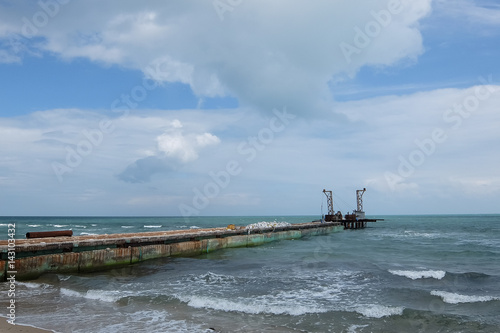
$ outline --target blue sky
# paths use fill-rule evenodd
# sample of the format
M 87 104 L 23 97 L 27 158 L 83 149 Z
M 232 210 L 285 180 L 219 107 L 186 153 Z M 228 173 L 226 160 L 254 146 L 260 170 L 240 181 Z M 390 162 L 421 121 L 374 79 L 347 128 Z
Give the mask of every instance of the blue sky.
M 500 6 L 494 1 L 395 0 L 351 1 L 173 1 L 20 1 L 3 0 L 0 5 L 0 215 L 272 215 L 321 214 L 322 188 L 334 190 L 336 208 L 346 212 L 355 208 L 355 189 L 366 187 L 365 210 L 370 214 L 497 213 L 500 196 L 499 155 L 500 95 Z

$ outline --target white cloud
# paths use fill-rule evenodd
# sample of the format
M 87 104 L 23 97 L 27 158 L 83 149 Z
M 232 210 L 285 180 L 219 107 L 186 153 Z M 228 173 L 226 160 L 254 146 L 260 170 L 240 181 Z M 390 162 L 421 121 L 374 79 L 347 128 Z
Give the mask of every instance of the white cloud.
M 216 136 L 210 133 L 204 133 L 200 135 L 196 135 L 196 140 L 197 144 L 199 147 L 203 147 L 220 143 L 220 139 Z
M 497 167 L 500 161 L 494 149 L 500 142 L 498 131 L 500 124 L 498 86 L 496 92 L 486 99 L 454 130 L 454 122 L 443 121 L 444 111 L 475 93 L 477 87 L 462 89 L 444 89 L 399 96 L 389 96 L 335 104 L 336 109 L 350 117 L 349 123 L 339 124 L 333 119 L 314 120 L 294 119 L 267 144 L 255 150 L 256 156 L 250 161 L 236 149 L 242 142 L 251 148 L 250 138 L 256 138 L 261 130 L 269 126 L 269 118 L 239 110 L 228 110 L 204 112 L 197 110 L 167 111 L 136 110 L 140 116 L 130 115 L 112 119 L 115 130 L 104 136 L 102 142 L 83 158 L 81 163 L 63 176 L 63 184 L 59 183 L 50 163 L 56 161 L 66 164 L 67 146 L 76 150 L 81 140 L 87 140 L 82 131 L 95 131 L 104 115 L 82 110 L 49 110 L 18 118 L 0 118 L 1 131 L 8 134 L 0 142 L 0 182 L 2 186 L 1 200 L 6 214 L 21 214 L 23 209 L 18 202 L 33 202 L 31 212 L 84 214 L 88 204 L 94 207 L 96 214 L 112 214 L 118 210 L 132 214 L 179 214 L 178 205 L 192 203 L 194 188 L 203 189 L 206 184 L 213 181 L 213 175 L 225 171 L 229 161 L 237 161 L 242 171 L 232 178 L 201 214 L 253 214 L 257 206 L 259 213 L 272 213 L 308 214 L 318 212 L 323 188 L 332 187 L 338 196 L 354 204 L 354 190 L 358 187 L 368 187 L 366 207 L 370 213 L 414 213 L 415 200 L 430 213 L 448 207 L 453 207 L 453 201 L 470 202 L 467 211 L 492 212 L 499 189 Z M 425 140 L 437 126 L 445 130 L 449 139 L 436 145 L 435 151 L 407 177 L 391 188 L 385 178 L 386 171 L 398 175 L 399 155 L 406 159 L 417 147 L 415 140 Z
M 152 2 L 147 5 L 136 1 L 108 1 L 104 3 L 93 0 L 63 4 L 48 23 L 36 29 L 36 36 L 44 38 L 44 42 L 35 44 L 40 48 L 68 59 L 82 57 L 107 64 L 115 64 L 145 71 L 146 76 L 166 81 L 188 83 L 196 95 L 203 96 L 233 95 L 244 105 L 253 106 L 264 112 L 286 105 L 297 113 L 307 114 L 329 110 L 331 99 L 328 82 L 340 75 L 353 74 L 365 65 L 390 66 L 404 59 L 414 59 L 424 51 L 418 22 L 430 12 L 431 0 L 402 1 L 393 12 L 388 0 L 338 2 L 334 1 L 272 1 L 246 1 L 226 14 L 222 22 L 211 1 Z M 0 15 L 0 19 L 17 23 L 15 32 L 22 33 L 23 26 L 19 23 L 22 17 L 30 18 L 41 8 L 34 3 L 23 2 L 14 8 L 6 7 Z M 373 26 L 380 27 L 367 37 L 366 45 L 356 45 L 358 28 L 365 32 Z M 340 48 L 341 42 L 353 45 L 359 50 L 347 59 Z M 380 18 L 381 13 L 390 13 L 379 24 L 375 15 Z M 160 70 L 151 71 L 152 67 Z
M 179 159 L 181 162 L 185 163 L 195 161 L 198 157 L 198 151 L 206 146 L 215 145 L 220 143 L 220 139 L 216 136 L 210 133 L 196 134 L 192 134 L 186 135 L 180 130 L 177 128 L 182 128 L 182 124 L 177 119 L 174 123 L 174 130 L 169 130 L 156 138 L 158 145 L 158 150 L 163 153 L 168 157 Z
M 463 0 L 458 0 L 451 2 L 443 0 L 436 1 L 437 8 L 445 15 L 451 15 L 469 21 L 476 25 L 483 25 L 496 26 L 500 25 L 500 5 L 495 1 L 488 0 L 484 1 L 479 1 L 475 0 L 471 1 Z
M 179 134 L 162 134 L 157 138 L 159 150 L 165 153 L 168 157 L 172 157 L 179 158 L 183 162 L 187 162 L 195 160 L 198 156 L 194 148 L 182 135 L 183 134 L 177 133 Z
M 341 193 L 351 194 L 351 186 L 365 186 L 385 200 L 377 201 L 379 213 L 391 204 L 398 205 L 403 213 L 417 198 L 431 207 L 438 197 L 449 201 L 453 196 L 484 198 L 480 193 L 498 193 L 497 165 L 500 161 L 492 148 L 499 145 L 498 129 L 500 125 L 498 93 L 480 102 L 479 107 L 467 116 L 445 112 L 475 93 L 476 88 L 431 90 L 410 95 L 386 96 L 350 102 L 334 102 L 336 88 L 366 66 L 392 66 L 415 61 L 424 51 L 420 23 L 433 8 L 472 21 L 492 25 L 498 24 L 498 7 L 463 1 L 449 2 L 425 0 L 403 1 L 403 6 L 391 13 L 387 0 L 359 1 L 244 1 L 221 20 L 210 1 L 152 1 L 146 4 L 136 1 L 71 1 L 61 6 L 49 21 L 33 30 L 31 37 L 22 36 L 35 14 L 42 10 L 37 1 L 16 1 L 16 6 L 0 5 L 0 62 L 19 62 L 26 53 L 48 52 L 67 60 L 86 58 L 101 64 L 116 65 L 143 71 L 145 77 L 166 82 L 178 82 L 189 85 L 202 104 L 204 97 L 233 95 L 242 107 L 236 110 L 201 112 L 193 110 L 171 111 L 134 110 L 134 114 L 112 119 L 115 130 L 107 135 L 71 171 L 64 174 L 64 187 L 59 184 L 50 163 L 67 163 L 68 149 L 77 150 L 80 143 L 88 139 L 83 131 L 95 131 L 105 116 L 97 112 L 74 109 L 37 112 L 21 118 L 0 118 L 1 143 L 0 182 L 5 189 L 2 199 L 6 208 L 24 198 L 59 198 L 57 205 L 78 206 L 80 202 L 108 204 L 108 213 L 127 202 L 136 207 L 159 207 L 155 213 L 178 215 L 177 204 L 192 200 L 193 190 L 213 181 L 209 173 L 224 171 L 228 161 L 239 161 L 242 171 L 213 201 L 207 212 L 227 214 L 226 208 L 233 207 L 236 214 L 252 214 L 257 204 L 261 211 L 289 212 L 290 206 L 303 212 L 313 212 L 322 188 L 332 186 Z M 269 118 L 247 112 L 258 110 L 267 113 L 284 106 L 301 116 L 321 113 L 321 117 L 306 120 L 299 117 L 262 148 L 255 149 L 256 157 L 250 162 L 236 149 L 269 125 Z M 443 129 L 447 137 L 407 176 L 390 187 L 384 174 L 391 172 L 397 175 L 401 158 L 408 160 L 419 147 L 415 142 L 429 139 L 436 128 Z M 340 45 L 351 45 L 355 50 L 347 56 Z M 478 207 L 484 207 L 490 198 L 474 201 Z M 331 114 L 332 110 L 344 118 L 341 125 Z M 300 199 L 300 205 L 295 206 L 291 201 Z

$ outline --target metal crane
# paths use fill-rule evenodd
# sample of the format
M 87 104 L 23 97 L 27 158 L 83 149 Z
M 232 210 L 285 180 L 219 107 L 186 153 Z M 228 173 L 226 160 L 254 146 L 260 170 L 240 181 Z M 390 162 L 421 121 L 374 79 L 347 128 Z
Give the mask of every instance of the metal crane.
M 323 194 L 324 192 L 327 198 L 328 215 L 334 215 L 333 204 L 333 195 L 331 190 L 329 191 L 323 189 Z
M 357 208 L 355 212 L 357 218 L 360 219 L 365 219 L 365 213 L 363 210 L 363 204 L 362 197 L 364 193 L 366 190 L 366 188 L 363 188 L 363 190 L 356 190 L 357 202 Z

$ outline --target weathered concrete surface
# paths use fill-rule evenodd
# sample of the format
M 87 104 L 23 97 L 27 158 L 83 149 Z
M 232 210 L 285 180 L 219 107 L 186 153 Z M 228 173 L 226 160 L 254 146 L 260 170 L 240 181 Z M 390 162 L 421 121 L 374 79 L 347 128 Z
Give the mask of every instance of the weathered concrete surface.
M 14 263 L 16 272 L 16 279 L 23 280 L 34 279 L 46 272 L 55 273 L 88 272 L 117 267 L 155 258 L 178 256 L 194 256 L 226 248 L 256 246 L 273 241 L 289 239 L 297 239 L 302 237 L 318 235 L 341 231 L 345 228 L 340 223 L 334 222 L 326 223 L 305 223 L 271 229 L 246 230 L 242 227 L 232 230 L 220 228 L 123 234 L 81 236 L 71 237 L 30 239 L 16 240 L 15 252 L 16 258 Z M 8 268 L 8 244 L 6 240 L 0 240 L 0 281 L 6 281 Z

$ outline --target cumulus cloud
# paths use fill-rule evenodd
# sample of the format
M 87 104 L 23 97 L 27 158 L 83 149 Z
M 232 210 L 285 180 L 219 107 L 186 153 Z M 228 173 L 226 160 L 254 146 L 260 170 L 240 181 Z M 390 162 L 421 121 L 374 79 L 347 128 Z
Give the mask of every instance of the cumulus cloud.
M 175 119 L 169 125 L 162 134 L 156 137 L 157 147 L 156 151 L 148 151 L 148 155 L 153 155 L 138 159 L 126 167 L 125 170 L 117 175 L 118 179 L 126 182 L 135 183 L 140 183 L 149 182 L 152 176 L 156 174 L 168 173 L 178 169 L 181 165 L 196 161 L 199 157 L 199 152 L 206 147 L 219 144 L 221 141 L 216 135 L 206 132 L 199 134 L 195 132 L 190 132 L 186 134 L 181 121 Z
M 154 1 L 147 4 L 135 1 L 108 1 L 104 4 L 95 0 L 62 4 L 47 23 L 31 29 L 37 40 L 36 47 L 68 59 L 81 57 L 105 64 L 115 64 L 144 71 L 145 76 L 165 81 L 187 83 L 197 96 L 234 96 L 244 105 L 255 107 L 265 112 L 286 105 L 296 113 L 308 114 L 331 109 L 331 96 L 329 84 L 338 76 L 352 75 L 365 65 L 390 66 L 404 59 L 416 57 L 424 51 L 418 22 L 431 11 L 431 0 L 397 1 L 378 0 L 370 1 L 284 1 L 246 1 L 224 14 L 223 21 L 210 1 L 178 1 L 174 2 Z M 25 1 L 15 7 L 5 6 L 0 15 L 0 19 L 5 21 L 12 33 L 22 34 L 27 29 L 23 17 L 33 24 L 33 15 L 43 10 L 36 2 Z M 350 44 L 356 50 L 347 57 L 340 45 Z
M 210 133 L 197 134 L 193 134 L 186 136 L 181 132 L 167 132 L 157 137 L 158 146 L 158 150 L 163 153 L 168 157 L 177 159 L 184 163 L 190 162 L 196 160 L 198 157 L 198 150 L 207 146 L 219 144 L 221 140 L 216 136 Z

